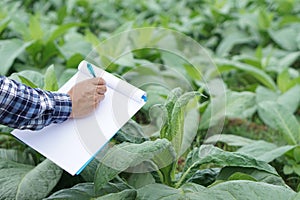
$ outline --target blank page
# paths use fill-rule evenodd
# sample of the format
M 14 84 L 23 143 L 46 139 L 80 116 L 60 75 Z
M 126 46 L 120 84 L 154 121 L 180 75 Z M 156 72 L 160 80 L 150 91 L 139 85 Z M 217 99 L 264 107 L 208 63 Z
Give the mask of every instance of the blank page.
M 100 102 L 99 106 L 87 117 L 79 119 L 69 119 L 63 123 L 59 124 L 52 124 L 38 131 L 22 130 L 15 130 L 11 133 L 19 139 L 52 161 L 72 175 L 79 174 L 89 162 L 116 133 L 137 111 L 141 109 L 145 102 L 142 97 L 146 93 L 139 89 L 103 70 L 95 66 L 93 66 L 97 76 L 103 77 L 106 82 L 107 88 L 104 100 Z M 68 92 L 74 84 L 92 77 L 86 69 L 87 61 L 82 61 L 78 67 L 78 71 L 64 86 L 60 88 L 59 92 Z

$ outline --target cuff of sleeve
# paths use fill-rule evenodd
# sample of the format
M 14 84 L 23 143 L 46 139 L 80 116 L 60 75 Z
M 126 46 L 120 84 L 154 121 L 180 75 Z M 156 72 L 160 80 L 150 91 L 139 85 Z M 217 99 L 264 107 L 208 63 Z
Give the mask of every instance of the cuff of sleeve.
M 67 94 L 61 93 L 57 93 L 53 92 L 53 96 L 55 101 L 54 114 L 53 112 L 54 123 L 61 123 L 65 121 L 69 118 L 72 111 L 72 104 L 70 96 Z

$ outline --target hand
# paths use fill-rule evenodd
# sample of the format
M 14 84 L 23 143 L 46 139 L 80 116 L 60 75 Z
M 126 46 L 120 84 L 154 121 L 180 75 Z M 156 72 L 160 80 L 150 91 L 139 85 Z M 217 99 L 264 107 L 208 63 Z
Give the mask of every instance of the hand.
M 73 118 L 78 118 L 83 117 L 87 115 L 93 111 L 104 98 L 104 93 L 107 91 L 104 79 L 100 78 L 93 78 L 78 83 L 72 87 L 70 91 L 67 93 L 70 95 L 72 103 L 72 111 L 70 117 Z

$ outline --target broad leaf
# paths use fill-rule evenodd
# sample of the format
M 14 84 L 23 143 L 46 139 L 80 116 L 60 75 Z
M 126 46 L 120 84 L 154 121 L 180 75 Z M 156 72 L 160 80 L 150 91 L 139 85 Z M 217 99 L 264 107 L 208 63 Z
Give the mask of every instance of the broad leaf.
M 188 183 L 181 188 L 179 189 L 172 188 L 165 185 L 159 184 L 151 184 L 139 189 L 137 198 L 139 200 L 156 200 L 160 199 L 167 200 L 181 200 L 186 199 L 193 200 L 197 200 L 201 199 L 210 200 L 220 199 L 233 200 L 232 196 L 227 192 L 219 191 L 211 191 L 202 186 L 196 184 Z
M 297 44 L 294 39 L 295 38 L 297 37 L 299 29 L 299 26 L 292 26 L 292 25 L 279 30 L 271 30 L 271 29 L 268 31 L 272 39 L 282 48 L 286 50 L 294 51 L 297 50 Z
M 220 172 L 220 168 L 207 168 L 209 169 L 198 170 L 185 182 L 191 182 L 199 184 L 205 186 L 207 186 L 211 184 L 215 181 L 217 177 Z
M 252 168 L 231 167 L 230 167 L 226 167 L 222 168 L 216 179 L 225 181 L 235 178 L 235 180 L 251 180 L 251 179 L 255 181 L 268 183 L 269 184 L 278 185 L 286 187 L 286 185 L 284 181 L 280 176 L 276 175 L 263 171 Z M 238 173 L 243 174 L 248 176 L 243 176 L 237 177 Z
M 92 182 L 94 179 L 95 174 L 97 167 L 99 163 L 99 162 L 95 157 L 84 169 L 80 174 L 81 177 L 87 182 Z
M 136 122 L 133 120 L 129 120 L 118 132 L 115 136 L 114 138 L 120 142 L 126 142 L 137 143 L 141 143 L 147 140 L 149 140 L 148 139 L 144 133 L 141 126 Z
M 283 106 L 275 102 L 269 101 L 265 101 L 260 103 L 259 102 L 258 111 L 260 117 L 264 122 L 264 123 L 273 128 L 280 131 L 282 133 L 286 143 L 292 145 L 298 144 L 299 142 L 300 128 L 299 123 L 294 115 L 290 112 Z
M 264 87 L 260 86 L 256 89 L 256 100 L 257 104 L 258 104 L 264 101 L 273 101 L 283 106 L 288 110 L 293 113 L 297 110 L 300 100 L 300 86 L 298 85 L 296 85 L 283 93 L 275 92 L 271 90 Z
M 3 159 L 13 161 L 19 163 L 30 165 L 34 165 L 35 163 L 33 158 L 32 155 L 25 152 L 23 152 L 13 149 L 0 149 L 0 159 Z
M 219 191 L 226 191 L 230 193 L 236 200 L 245 200 L 262 199 L 266 200 L 283 199 L 292 199 L 296 194 L 293 190 L 286 187 L 273 185 L 261 182 L 246 181 L 240 180 L 238 181 L 230 181 L 218 184 L 217 185 L 210 188 L 210 192 Z
M 229 200 L 245 200 L 262 199 L 266 200 L 283 199 L 290 199 L 295 198 L 296 194 L 293 190 L 286 187 L 281 186 L 277 186 L 269 184 L 250 181 L 243 181 L 240 180 L 236 181 L 230 181 L 218 184 L 210 188 L 202 187 L 196 184 L 191 184 L 191 183 L 183 185 L 181 188 L 177 189 L 169 187 L 165 185 L 157 184 L 151 184 L 139 189 L 137 199 L 142 200 L 155 200 L 159 199 L 170 200 L 180 200 L 184 199 L 195 200 L 203 199 L 208 200 L 224 199 Z
M 272 143 L 267 142 L 263 141 L 257 141 L 253 143 L 252 144 L 246 145 L 241 148 L 236 152 L 239 152 L 254 157 L 259 160 L 265 161 L 266 162 L 270 162 L 279 157 L 283 155 L 290 150 L 296 147 L 294 146 L 288 145 L 279 147 Z
M 16 80 L 16 81 L 21 82 L 31 87 L 36 87 L 43 88 L 44 84 L 44 79 L 42 74 L 36 71 L 29 70 L 25 70 L 17 73 L 13 73 L 9 78 Z
M 253 157 L 243 154 L 236 152 L 230 152 L 224 151 L 211 145 L 203 145 L 199 148 L 194 148 L 188 155 L 186 160 L 186 164 L 184 168 L 184 172 L 180 179 L 176 186 L 179 186 L 194 174 L 198 170 L 201 165 L 208 164 L 213 164 L 222 167 L 228 166 L 243 167 L 254 168 L 268 172 L 277 175 L 276 170 L 270 165 L 265 162 L 257 160 Z
M 135 173 L 131 174 L 127 181 L 129 185 L 130 185 L 137 189 L 142 187 L 146 185 L 155 183 L 155 179 L 154 178 L 150 172 L 146 172 L 148 173 Z
M 58 182 L 62 174 L 62 170 L 53 163 L 47 159 L 35 167 L 30 165 L 20 164 L 12 161 L 0 159 L 0 188 L 1 198 L 6 199 L 30 199 L 34 200 L 35 199 L 39 200 L 47 196 Z
M 256 79 L 262 83 L 262 84 L 271 89 L 274 90 L 276 89 L 276 85 L 273 80 L 268 74 L 261 70 L 257 68 L 250 65 L 235 61 L 231 61 L 223 59 L 219 59 L 217 60 L 218 70 L 221 70 L 221 72 L 232 70 L 234 69 L 243 71 L 250 75 L 251 75 Z
M 216 99 L 212 101 L 206 109 L 201 119 L 200 125 L 200 129 L 206 129 L 217 124 L 222 117 L 235 118 L 237 118 L 244 119 L 252 116 L 256 110 L 255 98 L 255 94 L 250 92 L 244 91 L 246 92 L 240 92 L 228 91 L 225 96 L 226 99 Z M 225 103 L 224 105 L 224 101 L 226 101 Z M 214 112 L 213 114 L 212 116 L 212 112 Z
M 50 42 L 56 39 L 60 36 L 67 32 L 70 29 L 74 27 L 79 27 L 85 25 L 82 23 L 72 22 L 70 23 L 64 24 L 59 26 L 53 31 L 49 37 L 47 42 Z
M 24 52 L 24 51 L 32 42 L 24 42 L 18 39 L 7 39 L 9 40 L 4 40 L 0 41 L 0 75 L 6 75 L 11 67 L 14 61 L 20 54 Z
M 44 89 L 50 91 L 56 91 L 58 90 L 58 86 L 57 79 L 54 67 L 54 65 L 52 65 L 48 67 L 45 74 L 44 81 Z
M 252 41 L 253 39 L 252 37 L 247 35 L 246 32 L 240 31 L 236 29 L 234 30 L 233 28 L 232 32 L 231 32 L 226 35 L 218 46 L 216 50 L 216 54 L 219 56 L 223 57 L 229 54 L 231 50 L 234 46 L 239 44 L 248 43 Z
M 256 141 L 243 137 L 235 135 L 229 134 L 220 134 L 218 135 L 214 135 L 205 140 L 205 143 L 208 144 L 214 144 L 218 142 L 226 143 L 227 145 L 232 146 L 241 146 L 250 145 Z
M 137 192 L 136 191 L 132 189 L 127 189 L 129 190 L 124 190 L 118 193 L 107 194 L 107 195 L 96 198 L 95 200 L 114 200 L 118 199 L 131 200 L 135 200 L 137 195 Z
M 124 191 L 128 191 L 128 189 L 130 189 L 127 185 L 120 183 L 109 183 L 102 188 L 102 190 L 101 190 L 96 193 L 95 192 L 94 187 L 94 183 L 86 182 L 88 183 L 80 183 L 76 185 L 71 188 L 65 189 L 63 189 L 54 193 L 44 200 L 63 200 L 61 199 L 68 200 L 78 200 L 76 199 L 85 200 L 93 200 L 98 197 L 105 196 L 111 194 L 117 193 Z
M 116 175 L 130 167 L 134 167 L 143 163 L 144 162 L 152 162 L 156 163 L 158 168 L 166 166 L 172 163 L 175 157 L 175 153 L 169 141 L 165 139 L 159 139 L 155 141 L 147 141 L 143 143 L 139 144 L 124 143 L 117 145 L 110 149 L 102 159 L 97 169 L 94 182 L 95 182 L 95 189 L 99 190 L 109 181 L 113 179 Z M 144 170 L 158 170 L 156 169 L 151 169 L 153 166 L 145 163 Z

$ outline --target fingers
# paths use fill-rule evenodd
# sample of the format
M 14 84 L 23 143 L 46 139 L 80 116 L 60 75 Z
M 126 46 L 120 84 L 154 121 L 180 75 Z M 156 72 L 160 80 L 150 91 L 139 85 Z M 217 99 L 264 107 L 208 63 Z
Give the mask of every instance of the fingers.
M 106 84 L 104 79 L 102 78 L 99 77 L 91 79 L 92 83 L 92 84 L 97 85 L 105 85 Z
M 99 85 L 101 86 L 97 86 L 96 89 L 96 93 L 100 94 L 104 94 L 107 90 L 106 86 L 104 85 Z
M 105 97 L 105 95 L 103 94 L 99 94 L 101 95 L 95 95 L 94 100 L 94 106 L 97 107 L 97 106 Z

